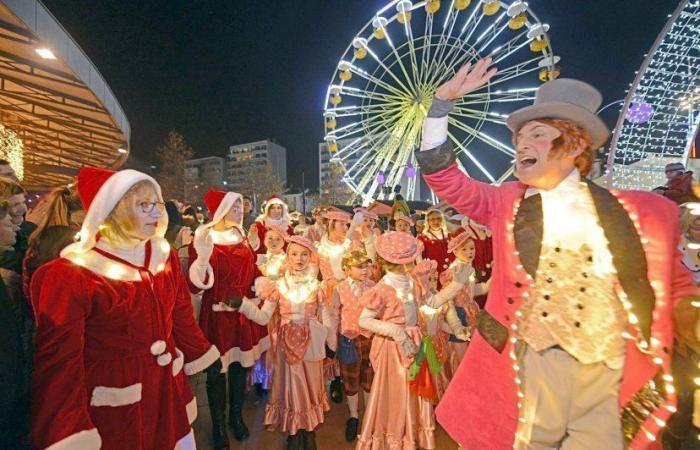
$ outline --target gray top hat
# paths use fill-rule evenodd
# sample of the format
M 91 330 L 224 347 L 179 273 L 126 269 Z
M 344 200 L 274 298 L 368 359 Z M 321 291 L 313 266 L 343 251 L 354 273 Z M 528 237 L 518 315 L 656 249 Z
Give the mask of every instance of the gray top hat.
M 508 116 L 506 123 L 511 131 L 516 132 L 528 121 L 539 119 L 561 119 L 568 120 L 582 127 L 590 136 L 592 148 L 596 149 L 602 146 L 607 140 L 610 133 L 604 122 L 595 114 L 602 102 L 602 95 L 596 88 L 580 80 L 562 78 L 553 80 L 543 84 L 537 91 L 534 104 L 515 111 Z

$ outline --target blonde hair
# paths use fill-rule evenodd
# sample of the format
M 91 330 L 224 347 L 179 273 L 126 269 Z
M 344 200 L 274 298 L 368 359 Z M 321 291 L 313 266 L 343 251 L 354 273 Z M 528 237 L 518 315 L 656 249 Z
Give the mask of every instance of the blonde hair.
M 680 224 L 681 234 L 686 235 L 688 234 L 691 225 L 693 221 L 700 218 L 700 216 L 697 216 L 691 213 L 691 208 L 683 207 L 680 219 Z
M 341 262 L 341 266 L 344 271 L 349 269 L 352 267 L 356 267 L 362 265 L 362 264 L 372 262 L 364 249 L 355 249 L 344 254 Z
M 149 189 L 152 193 L 157 194 L 155 186 L 149 180 L 143 180 L 131 187 L 117 204 L 107 217 L 100 227 L 100 235 L 111 242 L 124 242 L 130 240 L 130 234 L 136 227 L 135 219 L 132 211 L 135 205 L 134 203 L 138 195 L 145 194 Z
M 384 273 L 389 272 L 393 272 L 402 266 L 399 264 L 391 263 L 382 257 L 378 255 L 377 256 L 377 262 L 380 266 L 382 270 Z

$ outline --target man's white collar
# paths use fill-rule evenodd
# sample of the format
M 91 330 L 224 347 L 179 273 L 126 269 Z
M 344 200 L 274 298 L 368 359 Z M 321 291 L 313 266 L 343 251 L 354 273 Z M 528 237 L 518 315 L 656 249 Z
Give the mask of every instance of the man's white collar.
M 557 193 L 569 190 L 574 188 L 578 189 L 581 178 L 578 168 L 574 168 L 567 177 L 562 180 L 557 186 L 550 190 L 544 191 L 534 187 L 528 187 L 523 198 L 527 198 L 537 194 L 550 193 Z

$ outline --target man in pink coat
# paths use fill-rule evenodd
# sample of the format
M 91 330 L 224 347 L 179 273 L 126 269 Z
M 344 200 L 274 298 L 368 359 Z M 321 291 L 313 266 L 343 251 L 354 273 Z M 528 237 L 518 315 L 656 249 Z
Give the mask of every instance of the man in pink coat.
M 610 131 L 595 114 L 603 98 L 595 88 L 578 80 L 560 79 L 546 83 L 538 89 L 535 104 L 512 113 L 507 120 L 516 150 L 515 173 L 519 181 L 493 186 L 472 179 L 459 170 L 447 135 L 448 115 L 457 99 L 487 83 L 496 72 L 488 59 L 463 67 L 452 79 L 440 86 L 424 124 L 421 151 L 416 154 L 426 180 L 435 193 L 465 215 L 493 230 L 494 263 L 491 289 L 466 356 L 436 411 L 438 421 L 461 446 L 469 450 L 534 449 L 642 449 L 661 448 L 656 440 L 670 415 L 675 411 L 676 397 L 670 369 L 674 335 L 674 313 L 700 295 L 677 250 L 679 237 L 678 208 L 668 200 L 650 193 L 609 191 L 586 180 L 596 150 L 606 142 Z M 689 327 L 697 325 L 697 310 L 692 310 Z M 695 340 L 698 333 L 681 333 Z

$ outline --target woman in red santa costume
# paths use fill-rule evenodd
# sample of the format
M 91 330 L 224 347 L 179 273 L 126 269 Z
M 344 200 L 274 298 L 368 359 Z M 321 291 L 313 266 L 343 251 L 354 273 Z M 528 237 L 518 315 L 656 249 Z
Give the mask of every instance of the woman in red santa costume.
M 32 435 L 34 448 L 89 450 L 96 449 L 147 449 L 151 450 L 194 449 L 195 443 L 190 425 L 196 417 L 197 407 L 186 377 L 203 370 L 219 360 L 219 352 L 205 338 L 195 322 L 186 281 L 182 274 L 177 254 L 171 250 L 164 237 L 166 223 L 160 189 L 154 178 L 134 170 L 112 171 L 84 167 L 79 174 L 77 184 L 80 196 L 87 213 L 80 232 L 80 241 L 66 247 L 58 258 L 40 267 L 31 280 L 31 297 L 37 324 L 35 363 L 32 393 Z
M 301 236 L 292 236 L 288 238 L 286 271 L 282 277 L 268 287 L 260 294 L 265 303 L 260 309 L 254 301 L 244 300 L 240 308 L 241 313 L 263 326 L 269 322 L 275 311 L 279 311 L 280 319 L 273 334 L 277 337 L 272 349 L 273 373 L 272 388 L 265 412 L 264 424 L 272 431 L 279 429 L 288 435 L 287 446 L 288 450 L 316 450 L 315 430 L 324 420 L 324 413 L 329 410 L 323 375 L 323 362 L 326 345 L 333 351 L 337 344 L 336 332 L 338 319 L 329 305 L 317 276 L 318 268 L 310 262 L 316 250 L 310 240 Z
M 468 449 L 660 449 L 657 438 L 676 406 L 676 390 L 670 370 L 676 314 L 682 306 L 700 298 L 700 293 L 678 250 L 679 237 L 678 206 L 654 193 L 609 191 L 587 180 L 596 151 L 610 136 L 607 127 L 595 114 L 603 100 L 597 89 L 579 80 L 559 79 L 544 83 L 537 91 L 535 104 L 512 113 L 507 119 L 516 151 L 515 172 L 520 181 L 493 186 L 472 179 L 459 170 L 447 136 L 448 115 L 456 99 L 485 85 L 496 72 L 488 59 L 461 68 L 453 78 L 439 87 L 423 127 L 421 150 L 416 154 L 426 180 L 433 191 L 461 213 L 492 229 L 495 255 L 493 281 L 486 306 L 477 319 L 477 327 L 463 361 L 436 411 L 438 421 L 459 444 Z
M 426 225 L 422 233 L 418 236 L 423 248 L 421 253 L 422 259 L 429 259 L 435 261 L 437 264 L 438 275 L 448 268 L 449 264 L 454 260 L 454 256 L 448 252 L 448 244 L 449 236 L 444 217 L 441 211 L 435 208 L 431 208 L 425 213 Z
M 294 234 L 294 229 L 292 228 L 287 206 L 282 199 L 276 196 L 272 196 L 265 202 L 264 211 L 256 220 L 249 230 L 251 241 L 260 243 L 256 249 L 256 253 L 261 254 L 265 254 L 267 250 L 264 241 L 268 226 L 273 225 L 287 229 L 288 236 Z
M 241 416 L 245 392 L 247 369 L 253 366 L 255 362 L 269 347 L 267 329 L 252 322 L 235 310 L 244 297 L 253 298 L 252 288 L 255 278 L 259 273 L 256 264 L 256 256 L 241 227 L 242 213 L 242 197 L 238 193 L 209 190 L 203 198 L 209 211 L 210 221 L 197 229 L 193 242 L 190 247 L 189 268 L 190 285 L 193 293 L 204 291 L 200 317 L 200 325 L 205 335 L 220 349 L 222 366 L 220 371 L 213 368 L 207 371 L 207 392 L 212 419 L 214 449 L 229 449 L 225 424 L 226 380 L 228 375 L 229 423 L 237 440 L 241 441 L 249 436 L 249 431 Z

